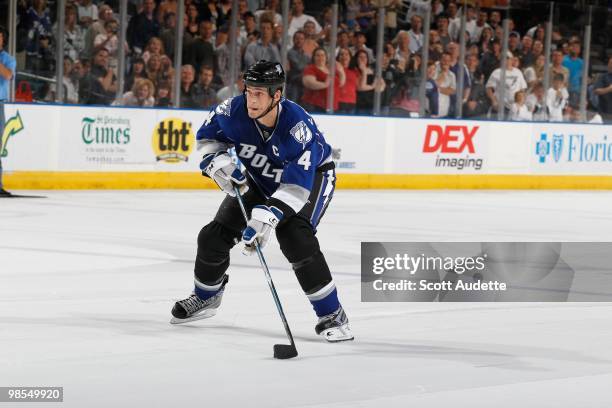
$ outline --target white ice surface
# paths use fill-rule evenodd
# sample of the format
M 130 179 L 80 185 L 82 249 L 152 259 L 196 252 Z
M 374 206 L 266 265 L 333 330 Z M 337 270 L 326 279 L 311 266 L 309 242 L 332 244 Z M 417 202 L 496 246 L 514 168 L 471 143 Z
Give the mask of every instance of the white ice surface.
M 218 316 L 179 327 L 168 324 L 172 302 L 190 293 L 197 233 L 213 216 L 223 195 L 218 192 L 123 191 L 119 192 L 45 192 L 47 199 L 0 199 L 0 386 L 64 386 L 64 403 L 43 405 L 67 407 L 436 407 L 564 407 L 595 408 L 612 407 L 612 304 L 600 303 L 362 303 L 360 299 L 360 241 L 612 241 L 612 193 L 575 192 L 375 192 L 338 190 L 318 233 L 357 340 L 339 344 L 325 344 L 314 333 L 315 316 L 275 241 L 265 251 L 300 353 L 297 359 L 282 361 L 272 359 L 272 344 L 287 341 L 258 261 L 233 250 L 230 281 Z M 40 404 L 17 404 L 24 408 Z

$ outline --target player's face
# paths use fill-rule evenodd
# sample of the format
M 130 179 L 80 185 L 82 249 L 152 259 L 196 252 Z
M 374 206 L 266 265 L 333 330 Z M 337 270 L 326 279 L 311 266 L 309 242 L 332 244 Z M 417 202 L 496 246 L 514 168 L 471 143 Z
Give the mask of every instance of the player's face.
M 272 100 L 266 88 L 254 87 L 247 86 L 246 89 L 247 109 L 249 117 L 256 118 L 262 114 L 271 104 Z

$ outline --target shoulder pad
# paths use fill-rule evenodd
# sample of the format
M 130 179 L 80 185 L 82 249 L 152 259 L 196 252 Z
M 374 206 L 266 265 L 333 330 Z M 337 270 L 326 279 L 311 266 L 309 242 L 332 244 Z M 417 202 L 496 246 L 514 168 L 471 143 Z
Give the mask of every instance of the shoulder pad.
M 234 98 L 228 98 L 219 104 L 215 109 L 215 113 L 219 115 L 225 115 L 229 117 L 231 115 L 231 111 L 232 99 Z

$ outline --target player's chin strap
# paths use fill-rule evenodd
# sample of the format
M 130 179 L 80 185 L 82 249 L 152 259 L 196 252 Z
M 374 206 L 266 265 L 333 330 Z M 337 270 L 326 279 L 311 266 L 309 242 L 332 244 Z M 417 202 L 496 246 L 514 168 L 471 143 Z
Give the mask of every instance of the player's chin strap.
M 274 103 L 274 99 L 273 99 L 268 108 L 261 114 L 254 119 L 257 120 L 268 114 L 271 111 L 280 103 L 280 98 L 278 102 Z

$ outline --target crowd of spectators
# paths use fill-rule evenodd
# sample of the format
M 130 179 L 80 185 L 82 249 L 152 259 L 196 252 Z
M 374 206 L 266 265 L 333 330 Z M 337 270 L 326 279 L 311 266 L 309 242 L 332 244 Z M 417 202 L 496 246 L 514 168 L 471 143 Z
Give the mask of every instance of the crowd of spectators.
M 467 1 L 465 34 L 466 48 L 465 61 L 460 61 L 461 2 L 432 0 L 430 32 L 423 32 L 427 0 L 345 0 L 341 2 L 336 50 L 330 50 L 332 11 L 330 5 L 321 5 L 306 13 L 304 0 L 292 0 L 288 30 L 289 36 L 286 95 L 313 112 L 324 112 L 327 106 L 328 90 L 334 89 L 333 106 L 335 111 L 350 114 L 371 114 L 376 92 L 380 92 L 383 115 L 413 115 L 423 108 L 429 117 L 455 117 L 458 97 L 462 105 L 463 117 L 494 117 L 503 109 L 507 119 L 565 121 L 576 119 L 584 64 L 580 32 L 566 32 L 559 26 L 554 26 L 549 89 L 544 89 L 545 31 L 543 22 L 527 25 L 511 18 L 504 84 L 501 84 L 502 20 L 506 11 L 496 8 L 493 0 Z M 240 0 L 238 31 L 230 33 L 231 0 L 185 0 L 185 15 L 177 17 L 178 2 L 174 0 L 129 0 L 126 44 L 119 44 L 118 0 L 66 0 L 64 45 L 57 45 L 58 29 L 46 0 L 19 0 L 18 68 L 42 76 L 53 77 L 57 52 L 62 48 L 64 55 L 64 101 L 68 103 L 145 106 L 171 106 L 175 92 L 179 92 L 181 107 L 204 108 L 215 104 L 242 88 L 241 79 L 230 77 L 230 36 L 237 37 L 236 63 L 240 71 L 260 59 L 281 62 L 282 17 L 279 0 Z M 589 75 L 588 102 L 591 113 L 587 120 L 595 122 L 612 118 L 612 56 L 608 56 L 606 72 Z M 380 5 L 386 8 L 381 80 L 375 78 L 377 11 Z M 125 53 L 127 63 L 123 95 L 117 99 L 118 59 L 121 52 Z M 183 50 L 175 50 L 178 17 L 184 21 Z M 423 63 L 427 72 L 424 101 L 419 99 Z M 182 66 L 179 73 L 173 71 L 177 51 L 181 52 Z M 426 34 L 429 38 L 428 61 L 422 61 Z M 457 95 L 458 75 L 463 75 L 464 92 Z M 336 60 L 333 84 L 329 70 L 331 57 Z M 175 75 L 180 75 L 180 89 L 173 89 Z M 53 89 L 49 89 L 45 99 L 55 100 Z M 408 8 L 406 16 L 398 17 L 403 6 Z M 498 97 L 504 85 L 503 100 Z

